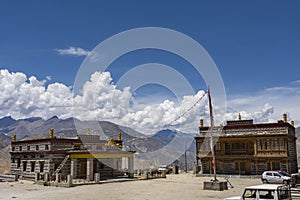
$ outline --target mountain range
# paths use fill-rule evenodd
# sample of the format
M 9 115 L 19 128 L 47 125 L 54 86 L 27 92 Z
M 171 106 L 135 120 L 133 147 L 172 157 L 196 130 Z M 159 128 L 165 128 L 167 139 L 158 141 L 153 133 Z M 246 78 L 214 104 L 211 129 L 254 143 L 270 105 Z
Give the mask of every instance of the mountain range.
M 60 119 L 56 116 L 54 116 L 46 121 L 41 118 L 35 117 L 24 119 L 16 120 L 10 117 L 5 117 L 0 120 L 0 163 L 5 163 L 5 167 L 0 165 L 0 173 L 9 172 L 9 151 L 11 138 L 13 134 L 16 134 L 17 140 L 38 139 L 48 137 L 50 128 L 54 128 L 55 132 L 55 137 L 75 137 L 79 134 L 95 134 L 99 135 L 101 139 L 107 140 L 111 138 L 117 139 L 117 134 L 121 131 L 124 147 L 129 150 L 133 150 L 137 152 L 136 157 L 136 165 L 141 168 L 156 167 L 161 164 L 170 164 L 175 161 L 181 168 L 185 168 L 185 163 L 184 152 L 187 151 L 186 155 L 188 163 L 188 168 L 192 170 L 192 164 L 195 160 L 195 143 L 193 137 L 191 135 L 167 129 L 158 132 L 153 135 L 145 135 L 128 127 L 123 126 L 107 121 L 81 121 L 75 118 Z

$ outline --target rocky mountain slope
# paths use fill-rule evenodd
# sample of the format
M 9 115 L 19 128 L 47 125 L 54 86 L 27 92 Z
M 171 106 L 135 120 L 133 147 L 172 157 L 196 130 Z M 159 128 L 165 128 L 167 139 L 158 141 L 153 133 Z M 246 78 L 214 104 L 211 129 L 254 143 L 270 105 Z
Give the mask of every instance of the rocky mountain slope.
M 295 134 L 297 138 L 300 137 L 300 127 L 297 127 L 295 131 Z

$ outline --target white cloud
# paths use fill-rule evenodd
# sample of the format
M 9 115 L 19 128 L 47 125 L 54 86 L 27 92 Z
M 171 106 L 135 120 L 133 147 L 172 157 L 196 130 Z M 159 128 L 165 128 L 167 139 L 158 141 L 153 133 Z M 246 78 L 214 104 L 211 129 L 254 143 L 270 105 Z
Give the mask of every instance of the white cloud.
M 298 84 L 300 83 L 300 80 L 296 80 L 291 83 Z
M 253 113 L 249 116 L 245 115 L 247 119 L 248 118 L 252 117 L 258 122 L 274 122 L 282 119 L 283 112 L 288 114 L 288 120 L 294 120 L 297 127 L 300 125 L 299 115 L 300 111 L 299 101 L 300 103 L 300 87 L 292 83 L 286 85 L 264 89 L 263 91 L 259 91 L 250 95 L 236 96 L 231 96 L 227 103 L 228 107 L 233 108 L 236 112 L 240 111 L 244 111 L 248 113 Z M 272 107 L 273 112 L 268 112 L 268 115 L 261 115 L 262 118 L 256 117 L 255 118 L 254 113 L 258 111 L 256 109 L 265 105 L 269 105 L 265 107 Z
M 163 128 L 175 128 L 180 131 L 194 133 L 198 132 L 199 121 L 200 117 L 205 119 L 205 125 L 209 125 L 209 114 L 206 97 L 189 112 L 170 126 L 164 127 L 175 119 L 187 110 L 202 96 L 204 91 L 198 91 L 195 95 L 184 96 L 180 102 L 176 102 L 171 100 L 165 100 L 159 103 L 150 101 L 139 104 L 139 101 L 135 101 L 129 87 L 119 89 L 112 83 L 112 79 L 109 72 L 95 72 L 84 85 L 82 90 L 82 94 L 74 95 L 69 87 L 60 83 L 54 83 L 47 85 L 45 80 L 40 81 L 35 77 L 28 77 L 22 73 L 13 73 L 6 70 L 0 70 L 0 118 L 9 115 L 16 119 L 30 117 L 34 116 L 46 119 L 56 115 L 61 118 L 67 118 L 73 116 L 82 120 L 102 120 L 111 121 L 121 125 L 130 127 L 146 134 L 153 133 Z M 243 119 L 253 119 L 257 123 L 273 122 L 281 119 L 284 112 L 289 114 L 289 119 L 296 118 L 300 111 L 298 103 L 300 100 L 300 96 L 292 92 L 298 90 L 286 90 L 278 88 L 275 90 L 271 88 L 250 96 L 231 97 L 227 103 L 229 107 L 225 117 L 229 120 L 237 119 L 238 113 L 241 113 Z M 220 115 L 217 107 L 214 110 L 216 117 Z
M 272 116 L 274 112 L 274 107 L 267 103 L 258 111 L 251 112 L 244 110 L 246 109 L 235 111 L 237 110 L 231 110 L 231 111 L 226 113 L 226 119 L 229 120 L 237 120 L 239 114 L 241 115 L 242 119 L 252 119 L 256 122 L 254 123 L 263 123 L 274 122 L 274 120 L 270 118 Z M 257 107 L 256 109 L 258 109 Z
M 112 80 L 109 72 L 95 72 L 91 77 L 89 81 L 85 83 L 83 87 L 83 91 L 82 95 L 77 95 L 74 99 L 74 110 L 75 116 L 81 119 L 94 120 L 92 119 L 105 120 L 111 120 L 118 119 L 127 113 L 129 108 L 130 101 L 132 100 L 132 96 L 130 92 L 128 87 L 121 90 L 116 89 L 116 86 L 112 84 Z
M 145 133 L 153 133 L 172 121 L 184 112 L 201 97 L 204 91 L 200 91 L 196 94 L 192 96 L 185 96 L 179 104 L 170 100 L 166 100 L 160 103 L 151 103 L 140 105 L 135 103 L 129 87 L 124 88 L 120 90 L 112 83 L 112 79 L 109 72 L 95 72 L 83 86 L 82 94 L 74 96 L 70 88 L 60 83 L 54 83 L 46 86 L 46 81 L 40 81 L 33 77 L 28 77 L 22 73 L 11 73 L 7 70 L 1 70 L 1 75 L 0 88 L 2 92 L 0 99 L 0 116 L 10 115 L 16 119 L 30 117 L 34 116 L 41 117 L 46 119 L 56 115 L 62 118 L 72 117 L 72 112 L 74 117 L 84 120 L 106 120 L 110 121 L 139 130 Z M 199 111 L 203 103 L 198 105 L 190 112 L 178 121 L 171 125 L 177 125 L 177 129 L 196 133 L 199 119 Z
M 0 116 L 5 116 L 10 115 L 16 119 L 37 116 L 45 118 L 48 118 L 54 115 L 60 115 L 66 112 L 69 112 L 70 106 L 71 108 L 72 93 L 68 87 L 62 84 L 56 83 L 48 85 L 48 87 L 45 86 L 46 81 L 39 81 L 33 76 L 29 78 L 24 74 L 19 72 L 15 73 L 11 73 L 7 70 L 0 70 L 0 89 L 1 93 L 0 98 Z
M 61 55 L 67 55 L 82 56 L 86 56 L 90 54 L 90 51 L 83 49 L 79 47 L 70 47 L 67 49 L 54 49 Z

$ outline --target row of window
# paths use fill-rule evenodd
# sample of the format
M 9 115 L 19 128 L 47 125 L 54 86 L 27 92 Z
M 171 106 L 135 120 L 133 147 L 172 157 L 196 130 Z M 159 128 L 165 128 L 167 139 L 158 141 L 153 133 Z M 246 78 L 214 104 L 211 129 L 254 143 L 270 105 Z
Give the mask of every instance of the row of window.
M 271 139 L 257 139 L 256 143 L 257 145 L 257 150 L 259 151 L 282 150 L 287 150 L 287 143 L 284 139 L 278 138 L 273 138 Z M 225 154 L 236 152 L 242 152 L 247 151 L 248 153 L 252 154 L 254 153 L 254 149 L 253 142 L 251 145 L 249 142 L 248 146 L 245 142 L 234 142 L 236 143 L 225 142 Z M 206 141 L 202 143 L 197 143 L 197 149 L 206 151 L 210 151 L 211 147 L 211 145 L 210 141 Z M 220 142 L 216 142 L 215 147 L 215 151 L 217 151 L 221 150 L 221 147 Z
M 258 139 L 257 142 L 257 149 L 260 150 L 286 150 L 287 148 L 287 143 L 283 140 L 285 139 L 272 138 L 274 139 Z
M 34 158 L 32 159 L 37 158 L 44 158 L 44 155 L 35 155 L 27 156 L 29 155 L 24 155 L 23 157 L 24 159 L 29 158 Z M 16 163 L 15 162 L 16 159 L 20 159 L 21 158 L 12 158 L 12 163 Z
M 32 161 L 28 164 L 30 164 L 30 172 L 35 172 L 35 170 L 36 162 L 34 161 Z M 43 172 L 44 170 L 44 161 L 40 161 L 38 162 L 39 166 L 40 172 Z M 27 169 L 27 161 L 23 161 L 23 168 L 22 172 L 23 171 L 25 172 Z
M 32 146 L 28 145 L 26 150 L 26 148 L 24 148 L 24 150 L 23 149 L 24 146 L 19 146 L 18 150 L 21 151 L 27 151 L 33 150 Z M 40 150 L 40 146 L 42 145 L 35 145 L 35 149 L 36 151 Z M 49 150 L 49 146 L 47 143 L 45 146 L 44 144 L 44 149 L 47 150 Z M 16 147 L 14 145 L 12 148 L 12 151 L 16 151 Z
M 26 171 L 27 167 L 27 163 L 30 163 L 31 165 L 31 172 L 34 172 L 35 170 L 35 163 L 37 162 L 33 161 L 23 161 L 23 170 L 21 171 Z M 19 158 L 15 159 L 12 159 L 12 163 L 17 163 L 17 168 L 20 168 L 21 166 L 21 159 Z M 43 172 L 44 166 L 44 161 L 38 161 L 38 162 L 40 166 L 40 172 Z
M 250 165 L 251 172 L 249 173 L 254 174 L 262 174 L 264 171 L 269 170 L 277 170 L 282 169 L 280 170 L 286 171 L 288 166 L 284 163 L 275 161 L 270 161 L 272 162 L 258 162 L 260 163 L 251 162 L 251 167 Z M 230 173 L 235 174 L 237 173 L 244 174 L 246 170 L 246 163 L 244 162 L 237 162 L 231 161 L 233 162 L 225 162 L 220 161 L 216 162 L 216 168 L 217 172 L 222 173 Z M 212 170 L 212 165 L 210 161 L 203 161 L 202 164 L 202 168 L 205 173 L 211 173 L 210 170 Z

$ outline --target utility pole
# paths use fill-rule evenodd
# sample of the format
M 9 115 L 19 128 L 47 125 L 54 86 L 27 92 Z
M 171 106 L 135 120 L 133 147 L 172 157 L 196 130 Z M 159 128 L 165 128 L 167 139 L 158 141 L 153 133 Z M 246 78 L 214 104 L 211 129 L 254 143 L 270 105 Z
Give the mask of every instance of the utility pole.
M 210 92 L 210 88 L 208 85 L 208 98 L 209 102 L 210 118 L 211 127 L 210 130 L 211 128 L 210 139 L 210 143 L 212 158 L 212 164 L 214 176 L 214 181 L 219 181 L 216 178 L 216 168 L 215 155 L 213 141 L 214 122 L 213 111 L 212 103 L 211 98 Z
M 186 143 L 185 145 L 185 172 L 188 172 L 187 161 L 187 152 Z

